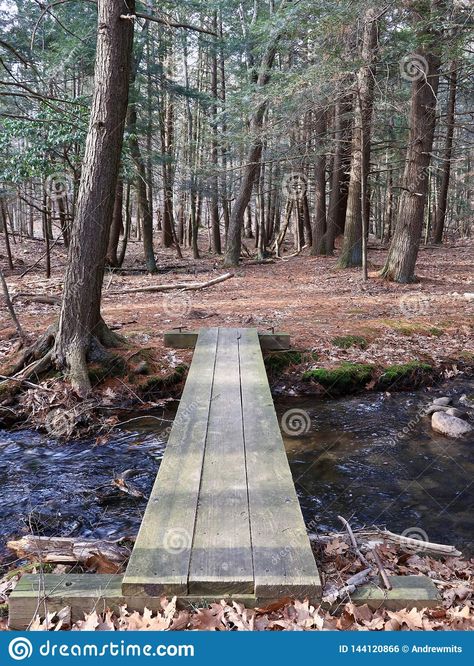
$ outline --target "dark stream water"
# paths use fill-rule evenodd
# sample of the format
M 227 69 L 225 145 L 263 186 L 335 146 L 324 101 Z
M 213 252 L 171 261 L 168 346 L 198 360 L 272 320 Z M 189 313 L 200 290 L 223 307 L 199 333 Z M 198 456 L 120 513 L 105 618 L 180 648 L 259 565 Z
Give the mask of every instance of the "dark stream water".
M 386 395 L 372 394 L 324 402 L 300 398 L 276 403 L 279 419 L 290 409 L 300 410 L 311 427 L 306 434 L 295 437 L 285 435 L 285 444 L 305 519 L 311 532 L 339 529 L 338 513 L 350 519 L 354 526 L 378 524 L 394 531 L 423 530 L 430 540 L 456 544 L 466 554 L 473 554 L 474 496 L 474 439 L 450 440 L 432 432 L 427 418 L 419 419 L 418 409 L 436 395 L 474 393 L 474 382 L 449 382 L 443 389 Z M 138 470 L 129 483 L 146 497 L 150 491 L 165 447 L 164 437 L 159 434 L 170 424 L 155 417 L 172 418 L 172 412 L 165 414 L 160 410 L 154 417 L 134 421 L 126 427 L 134 427 L 138 432 L 124 431 L 104 445 L 89 441 L 60 443 L 30 431 L 12 432 L 0 431 L 0 561 L 6 554 L 5 541 L 31 531 L 39 534 L 113 539 L 137 533 L 146 504 L 145 499 L 131 497 L 113 487 L 112 480 L 127 469 Z M 408 425 L 409 435 L 399 438 L 400 431 Z

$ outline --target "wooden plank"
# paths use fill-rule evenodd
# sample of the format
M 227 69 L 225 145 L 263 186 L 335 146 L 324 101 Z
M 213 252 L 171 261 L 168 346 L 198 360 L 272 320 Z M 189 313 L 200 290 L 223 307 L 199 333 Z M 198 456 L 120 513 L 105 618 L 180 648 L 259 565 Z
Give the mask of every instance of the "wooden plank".
M 255 593 L 258 598 L 290 596 L 315 600 L 320 597 L 321 586 L 319 575 L 307 534 L 285 451 L 274 407 L 256 331 L 251 329 L 241 329 L 240 350 L 241 383 L 250 516 L 255 583 Z
M 52 574 L 28 574 L 23 576 L 9 598 L 9 628 L 16 630 L 25 630 L 38 614 L 43 619 L 48 612 L 57 612 L 68 606 L 71 610 L 71 618 L 73 622 L 84 619 L 84 614 L 96 610 L 100 615 L 108 609 L 118 613 L 121 606 L 126 605 L 129 610 L 143 611 L 145 607 L 153 611 L 162 610 L 161 602 L 162 596 L 155 597 L 139 596 L 127 596 L 122 593 L 123 575 L 84 574 L 68 574 L 64 575 Z M 198 608 L 205 607 L 211 602 L 219 603 L 223 596 L 194 596 L 186 595 L 178 598 L 178 608 Z M 252 595 L 234 595 L 226 598 L 230 604 L 234 601 L 244 604 L 248 609 L 257 606 L 257 599 Z
M 164 343 L 166 347 L 172 347 L 178 349 L 194 349 L 198 336 L 198 331 L 189 331 L 173 330 L 164 333 Z M 268 333 L 264 332 L 258 334 L 260 343 L 262 350 L 284 350 L 290 348 L 290 335 L 285 333 Z
M 149 500 L 138 536 L 123 582 L 123 592 L 128 595 L 141 594 L 156 596 L 161 593 L 172 594 L 182 594 L 187 592 L 187 583 L 204 452 L 214 372 L 218 333 L 217 329 L 204 329 L 200 332 L 192 363 L 160 468 Z
M 248 506 L 246 470 L 242 418 L 238 338 L 238 329 L 220 329 L 219 333 L 213 386 L 196 524 L 192 549 L 188 590 L 190 594 L 219 593 L 223 595 L 254 592 L 254 586 Z

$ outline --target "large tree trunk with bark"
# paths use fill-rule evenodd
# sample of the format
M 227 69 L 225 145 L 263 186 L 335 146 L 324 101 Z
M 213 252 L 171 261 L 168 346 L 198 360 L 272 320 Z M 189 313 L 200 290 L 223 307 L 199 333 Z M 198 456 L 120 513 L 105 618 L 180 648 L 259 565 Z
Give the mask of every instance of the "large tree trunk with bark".
M 399 202 L 397 220 L 386 263 L 381 273 L 383 277 L 402 283 L 408 283 L 415 280 L 415 268 L 422 231 L 428 187 L 428 171 L 432 149 L 436 118 L 436 98 L 438 86 L 440 61 L 439 52 L 439 35 L 430 22 L 435 12 L 440 9 L 441 4 L 440 0 L 432 0 L 430 4 L 426 0 L 418 1 L 411 4 L 414 19 L 420 27 L 418 38 L 419 46 L 413 56 L 413 66 L 409 74 L 413 78 L 410 117 L 410 125 L 405 168 L 402 181 L 402 191 Z
M 58 330 L 52 356 L 57 367 L 65 369 L 76 392 L 81 395 L 87 394 L 91 387 L 87 369 L 87 359 L 92 350 L 98 346 L 97 341 L 107 345 L 111 340 L 111 335 L 101 318 L 100 307 L 104 268 L 118 176 L 128 98 L 130 66 L 133 40 L 133 20 L 120 17 L 124 12 L 123 4 L 114 0 L 98 0 L 98 32 L 93 99 L 84 156 L 76 213 L 72 231 Z M 128 0 L 127 13 L 134 13 L 134 0 Z
M 334 110 L 334 139 L 335 143 L 331 177 L 331 188 L 329 198 L 327 214 L 327 228 L 324 247 L 326 255 L 332 255 L 334 250 L 336 237 L 344 232 L 345 217 L 346 213 L 348 189 L 347 158 L 350 151 L 350 113 L 352 106 L 349 95 L 337 101 Z
M 455 121 L 456 92 L 457 84 L 457 65 L 454 61 L 451 65 L 449 79 L 449 93 L 446 123 L 447 127 L 443 157 L 441 181 L 438 200 L 435 217 L 435 227 L 433 237 L 433 242 L 440 245 L 442 241 L 447 209 L 448 193 L 450 178 L 453 140 Z
M 327 229 L 326 212 L 326 149 L 324 144 L 327 125 L 327 119 L 325 110 L 319 110 L 316 112 L 315 125 L 315 130 L 317 145 L 317 156 L 315 160 L 314 171 L 314 213 L 312 235 L 312 239 L 311 256 L 326 255 L 325 242 L 325 238 Z
M 357 75 L 357 86 L 355 94 L 354 121 L 352 136 L 352 150 L 351 167 L 343 245 L 338 265 L 343 268 L 362 265 L 362 224 L 363 208 L 362 197 L 367 192 L 368 168 L 370 157 L 370 142 L 375 74 L 374 69 L 374 60 L 377 43 L 377 19 L 375 10 L 371 8 L 366 13 L 364 19 L 364 27 L 361 48 L 361 59 L 363 64 Z

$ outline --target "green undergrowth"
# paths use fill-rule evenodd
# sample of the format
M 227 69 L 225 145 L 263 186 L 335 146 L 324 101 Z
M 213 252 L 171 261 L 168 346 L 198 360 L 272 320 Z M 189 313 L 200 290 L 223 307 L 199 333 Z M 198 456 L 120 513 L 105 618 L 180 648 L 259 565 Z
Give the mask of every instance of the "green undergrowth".
M 126 375 L 128 368 L 125 359 L 118 355 L 113 355 L 111 359 L 105 363 L 88 363 L 88 374 L 92 385 L 97 385 L 110 378 L 117 377 L 122 377 Z
M 332 369 L 322 368 L 315 368 L 304 372 L 301 378 L 305 381 L 317 383 L 329 393 L 335 395 L 347 394 L 366 388 L 374 388 L 379 390 L 396 389 L 420 385 L 425 380 L 433 375 L 433 367 L 427 363 L 419 361 L 412 361 L 405 364 L 390 365 L 383 368 L 370 364 L 344 362 Z
M 410 385 L 416 385 L 428 374 L 432 374 L 433 368 L 429 363 L 418 361 L 413 361 L 408 363 L 393 365 L 386 367 L 378 379 L 378 387 L 383 388 L 388 388 L 400 384 L 404 385 L 407 381 Z
M 303 380 L 316 382 L 325 388 L 327 391 L 337 393 L 349 393 L 365 386 L 371 379 L 375 370 L 375 366 L 367 364 L 344 362 L 339 366 L 333 369 L 319 368 L 305 371 L 302 376 Z

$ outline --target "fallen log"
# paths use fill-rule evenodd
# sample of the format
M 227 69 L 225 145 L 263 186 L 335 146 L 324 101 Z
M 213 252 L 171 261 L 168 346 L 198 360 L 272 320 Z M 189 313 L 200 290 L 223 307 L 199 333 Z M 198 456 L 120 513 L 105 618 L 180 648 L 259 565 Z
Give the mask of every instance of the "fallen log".
M 6 546 L 15 552 L 18 557 L 48 563 L 87 563 L 94 557 L 118 565 L 123 564 L 130 555 L 130 549 L 119 544 L 125 539 L 115 541 L 75 539 L 68 537 L 47 537 L 31 535 L 27 535 L 16 541 L 9 541 Z
M 372 572 L 372 568 L 369 567 L 349 578 L 341 588 L 334 588 L 332 589 L 322 597 L 322 602 L 331 604 L 335 603 L 338 599 L 342 599 L 346 596 L 354 592 L 359 585 L 366 583 Z
M 61 297 L 53 295 L 37 295 L 27 292 L 19 292 L 21 293 L 14 294 L 11 301 L 21 300 L 25 300 L 36 303 L 48 304 L 55 305 L 59 305 L 61 302 Z
M 168 285 L 159 285 L 115 291 L 110 292 L 106 295 L 116 295 L 149 292 L 161 292 L 173 290 L 181 290 L 185 291 L 192 290 L 198 290 L 212 286 L 234 277 L 234 273 L 227 273 L 206 282 L 200 283 L 187 282 L 170 284 Z

